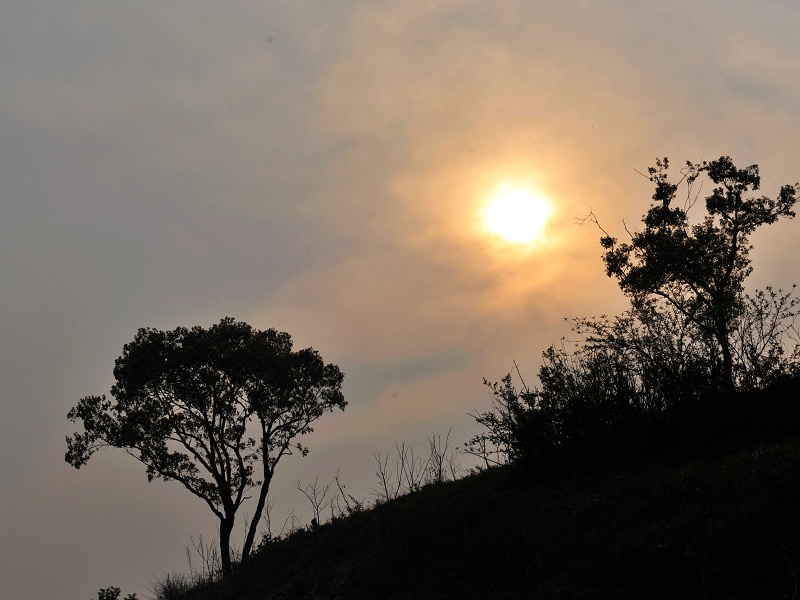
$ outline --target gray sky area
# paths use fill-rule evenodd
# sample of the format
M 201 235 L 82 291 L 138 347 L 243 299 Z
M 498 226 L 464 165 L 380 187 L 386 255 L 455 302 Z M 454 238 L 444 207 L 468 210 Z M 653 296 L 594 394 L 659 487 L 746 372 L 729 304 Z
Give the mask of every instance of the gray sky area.
M 107 449 L 78 472 L 64 463 L 65 437 L 76 429 L 65 417 L 82 396 L 108 393 L 114 360 L 139 327 L 209 326 L 226 316 L 291 333 L 298 348 L 312 346 L 345 371 L 346 412 L 325 416 L 307 439 L 311 455 L 286 459 L 273 486 L 274 520 L 282 521 L 292 510 L 305 523 L 311 515 L 294 482 L 332 479 L 337 470 L 353 495 L 370 498 L 376 453 L 452 430 L 451 442 L 462 445 L 478 428 L 467 413 L 489 407 L 481 377 L 499 380 L 517 364 L 533 381 L 543 349 L 570 333 L 562 318 L 620 312 L 626 301 L 602 268 L 598 229 L 575 222 L 591 210 L 617 235 L 646 211 L 653 190 L 641 172 L 665 154 L 676 164 L 730 155 L 738 165 L 760 164 L 766 196 L 800 177 L 800 6 L 796 1 L 497 0 L 385 1 L 9 0 L 0 3 L 0 591 L 5 600 L 87 600 L 111 584 L 146 598 L 151 580 L 187 568 L 186 546 L 215 536 L 215 519 L 206 506 L 175 483 L 147 482 L 142 465 L 122 453 Z M 479 215 L 495 188 L 504 183 L 532 186 L 552 202 L 553 213 L 537 243 L 515 246 L 486 230 Z M 800 279 L 798 223 L 788 220 L 755 235 L 753 286 L 788 286 Z

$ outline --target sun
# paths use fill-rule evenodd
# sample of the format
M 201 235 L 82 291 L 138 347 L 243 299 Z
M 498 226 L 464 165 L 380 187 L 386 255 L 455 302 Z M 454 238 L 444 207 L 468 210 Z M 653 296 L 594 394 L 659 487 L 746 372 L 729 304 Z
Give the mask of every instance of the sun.
M 484 228 L 508 243 L 523 245 L 531 245 L 542 240 L 545 227 L 553 212 L 553 207 L 550 201 L 532 188 L 514 186 L 505 184 L 498 187 L 485 206 L 481 213 Z

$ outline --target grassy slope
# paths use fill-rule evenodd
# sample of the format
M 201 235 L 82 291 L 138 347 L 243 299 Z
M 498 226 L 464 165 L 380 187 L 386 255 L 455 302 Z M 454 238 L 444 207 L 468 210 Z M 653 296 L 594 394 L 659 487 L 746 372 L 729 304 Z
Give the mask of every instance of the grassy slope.
M 272 544 L 224 586 L 196 590 L 189 598 L 293 599 L 514 598 L 794 598 L 800 573 L 800 440 L 794 438 L 780 444 L 763 445 L 688 461 L 647 461 L 527 487 L 517 484 L 508 469 L 495 469 L 452 483 L 432 486 L 369 511 Z

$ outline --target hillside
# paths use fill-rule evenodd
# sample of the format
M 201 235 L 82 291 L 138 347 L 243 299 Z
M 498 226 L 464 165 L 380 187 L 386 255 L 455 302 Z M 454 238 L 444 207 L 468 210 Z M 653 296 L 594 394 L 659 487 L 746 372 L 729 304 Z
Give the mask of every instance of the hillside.
M 784 442 L 758 445 L 687 459 L 649 459 L 536 485 L 522 485 L 507 467 L 489 470 L 455 482 L 429 487 L 371 510 L 268 545 L 249 565 L 240 568 L 229 582 L 195 590 L 186 599 L 299 600 L 323 599 L 568 598 L 796 598 L 800 557 L 800 439 L 791 438 Z

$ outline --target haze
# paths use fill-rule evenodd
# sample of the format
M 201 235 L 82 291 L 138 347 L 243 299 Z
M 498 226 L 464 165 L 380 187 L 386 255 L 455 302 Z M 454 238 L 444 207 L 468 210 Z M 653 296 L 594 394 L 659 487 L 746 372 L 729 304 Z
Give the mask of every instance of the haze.
M 344 370 L 348 409 L 323 418 L 307 439 L 311 456 L 286 460 L 273 484 L 276 519 L 311 516 L 294 482 L 332 479 L 337 470 L 353 495 L 370 498 L 375 453 L 391 451 L 395 440 L 416 443 L 437 432 L 461 445 L 477 428 L 467 413 L 489 406 L 481 377 L 498 380 L 517 364 L 532 381 L 543 349 L 570 333 L 562 318 L 619 312 L 626 301 L 603 271 L 596 227 L 575 223 L 592 209 L 607 229 L 620 235 L 646 211 L 653 189 L 640 174 L 661 155 L 679 164 L 730 155 L 737 165 L 760 164 L 765 195 L 800 179 L 800 6 L 795 2 L 478 1 L 400 2 L 327 1 L 277 2 L 25 0 L 0 5 L 0 505 L 0 583 L 3 598 L 86 600 L 111 584 L 146 597 L 150 580 L 186 567 L 185 549 L 192 537 L 214 538 L 213 515 L 176 483 L 146 482 L 143 467 L 121 452 L 105 451 L 79 472 L 64 464 L 65 436 L 75 430 L 65 414 L 82 396 L 109 393 L 114 360 L 139 327 L 209 326 L 226 316 L 291 333 L 298 348 L 312 346 Z M 529 181 L 554 204 L 546 240 L 533 251 L 500 242 L 481 227 L 480 212 L 492 191 L 505 181 Z M 786 287 L 799 280 L 797 222 L 786 221 L 754 236 L 754 273 L 748 285 Z

